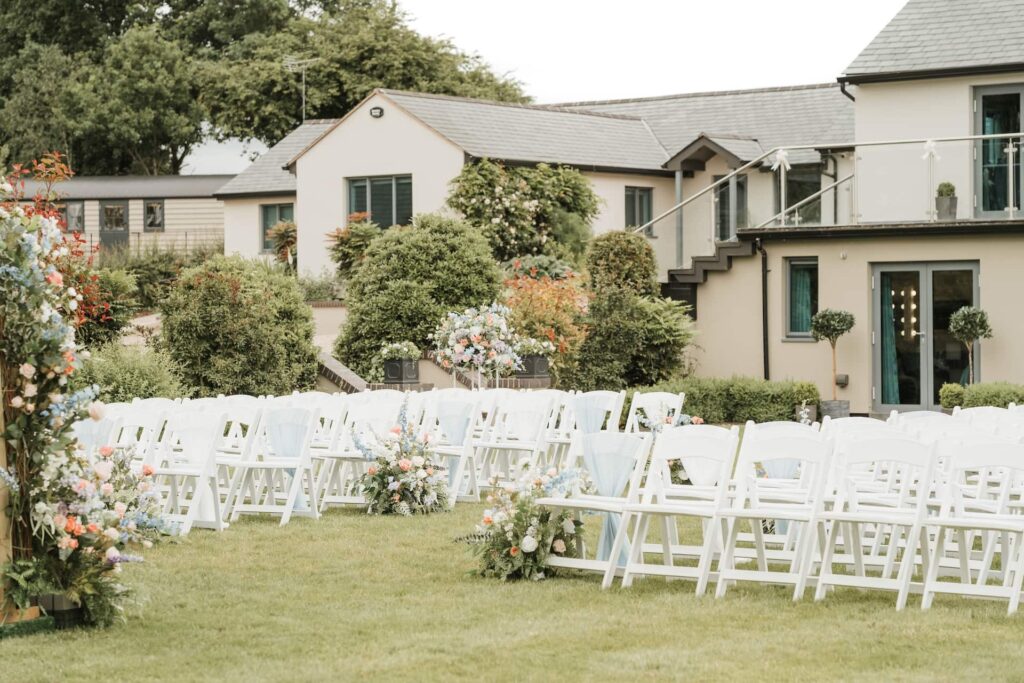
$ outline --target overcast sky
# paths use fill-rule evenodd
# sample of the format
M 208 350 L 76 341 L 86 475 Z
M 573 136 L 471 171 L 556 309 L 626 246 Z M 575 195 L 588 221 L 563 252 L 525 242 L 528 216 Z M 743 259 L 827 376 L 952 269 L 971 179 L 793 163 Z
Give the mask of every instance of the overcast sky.
M 651 96 L 680 93 L 827 82 L 832 82 L 904 4 L 903 0 L 612 0 L 398 0 L 420 33 L 451 38 L 461 49 L 479 54 L 494 70 L 514 76 L 538 103 Z M 247 165 L 240 142 L 231 147 L 203 146 L 192 155 L 186 173 L 237 173 Z

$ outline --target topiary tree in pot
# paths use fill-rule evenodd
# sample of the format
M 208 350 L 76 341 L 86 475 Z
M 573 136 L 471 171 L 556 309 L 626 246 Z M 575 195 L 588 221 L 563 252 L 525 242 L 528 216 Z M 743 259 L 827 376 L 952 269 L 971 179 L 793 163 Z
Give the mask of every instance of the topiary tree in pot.
M 965 345 L 968 354 L 969 379 L 968 384 L 974 384 L 974 367 L 973 356 L 975 343 L 980 340 L 992 338 L 993 334 L 987 314 L 984 310 L 974 307 L 966 306 L 961 308 L 951 315 L 949 325 L 949 331 L 953 337 Z
M 847 416 L 849 412 L 849 401 L 838 401 L 837 362 L 837 343 L 840 337 L 846 334 L 854 327 L 855 321 L 853 314 L 846 311 L 831 309 L 823 309 L 813 316 L 811 322 L 811 330 L 813 338 L 817 341 L 827 340 L 831 346 L 832 358 L 832 379 L 833 397 L 832 401 L 822 401 L 822 412 L 833 417 Z

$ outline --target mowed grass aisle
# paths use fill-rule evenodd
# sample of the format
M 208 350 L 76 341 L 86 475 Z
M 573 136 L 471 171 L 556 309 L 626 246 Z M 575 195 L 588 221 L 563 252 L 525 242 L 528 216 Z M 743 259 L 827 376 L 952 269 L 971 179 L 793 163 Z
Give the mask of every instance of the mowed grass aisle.
M 690 582 L 641 581 L 630 590 L 601 591 L 596 576 L 566 574 L 544 583 L 507 585 L 469 575 L 474 561 L 452 537 L 471 530 L 483 506 L 460 505 L 454 513 L 414 519 L 368 517 L 356 509 L 331 511 L 318 523 L 300 519 L 283 529 L 270 519 L 244 519 L 221 536 L 199 530 L 180 543 L 169 543 L 149 552 L 146 563 L 126 570 L 146 600 L 143 612 L 108 630 L 53 633 L 0 641 L 0 681 L 127 681 L 500 680 L 635 680 L 639 679 L 762 680 L 1019 680 L 1024 674 L 1024 616 L 1006 618 L 1004 604 L 941 598 L 930 613 L 920 613 L 917 602 L 902 615 L 893 611 L 893 596 L 846 591 L 822 604 L 792 604 L 785 589 L 740 586 L 723 600 L 695 599 Z

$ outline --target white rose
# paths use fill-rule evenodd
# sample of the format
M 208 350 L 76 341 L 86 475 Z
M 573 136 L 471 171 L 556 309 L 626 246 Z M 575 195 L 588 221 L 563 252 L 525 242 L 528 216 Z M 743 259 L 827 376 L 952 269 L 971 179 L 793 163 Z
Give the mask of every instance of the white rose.
M 576 527 L 574 521 L 571 519 L 566 519 L 563 523 L 563 532 L 568 535 L 572 535 L 576 533 Z
M 23 363 L 19 369 L 19 373 L 26 379 L 31 379 L 35 374 L 36 370 L 34 366 L 28 363 Z
M 109 527 L 103 532 L 105 536 L 113 540 L 117 540 L 120 536 L 120 533 L 118 529 L 113 527 Z
M 421 480 L 426 478 L 428 476 L 425 470 L 421 469 L 417 472 L 417 478 Z
M 26 398 L 30 398 L 36 396 L 38 389 L 38 387 L 34 384 L 29 383 L 24 387 L 23 394 Z
M 537 550 L 539 544 L 537 540 L 532 536 L 524 536 L 521 542 L 520 547 L 524 553 L 531 553 Z
M 20 396 L 15 396 L 11 399 L 10 404 L 14 409 L 21 409 L 24 404 L 24 399 Z
M 415 467 L 421 467 L 424 465 L 425 459 L 421 456 L 412 456 L 411 461 Z
M 120 557 L 120 553 L 116 547 L 111 547 L 106 551 L 105 556 L 108 561 L 115 561 Z

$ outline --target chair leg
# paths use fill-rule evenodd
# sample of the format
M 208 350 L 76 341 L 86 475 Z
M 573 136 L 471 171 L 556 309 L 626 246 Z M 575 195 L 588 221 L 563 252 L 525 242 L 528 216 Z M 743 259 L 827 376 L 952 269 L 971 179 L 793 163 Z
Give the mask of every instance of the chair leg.
M 633 580 L 633 573 L 630 568 L 643 563 L 643 545 L 648 531 L 649 525 L 650 515 L 644 514 L 639 514 L 635 532 L 635 541 L 632 545 L 621 585 L 625 588 L 631 587 Z M 614 565 L 614 560 L 609 561 Z
M 1024 534 L 1014 534 L 1016 557 L 1008 567 L 1004 568 L 1005 573 L 1012 569 L 1014 575 L 1007 613 L 1011 615 L 1015 614 L 1018 609 L 1020 601 L 1022 588 L 1022 583 L 1024 583 L 1024 546 Z
M 818 583 L 815 590 L 814 601 L 820 601 L 824 599 L 826 592 L 828 583 L 827 579 L 832 573 L 832 562 L 837 542 L 837 537 L 841 526 L 839 522 L 834 522 L 827 536 L 824 552 L 818 578 Z
M 726 573 L 733 568 L 733 563 L 734 551 L 738 536 L 739 530 L 739 520 L 732 520 L 722 519 L 723 537 L 725 541 L 722 554 L 719 560 L 719 575 L 716 587 L 715 598 L 721 598 L 725 596 L 729 582 L 726 577 Z
M 897 612 L 903 610 L 907 603 L 915 562 L 920 535 L 920 525 L 915 524 L 907 534 L 905 547 L 897 577 L 899 585 L 896 607 Z
M 705 525 L 704 534 L 704 541 L 702 548 L 701 555 L 698 562 L 698 579 L 695 591 L 696 596 L 703 596 L 706 592 L 707 586 L 710 580 L 710 572 L 715 551 L 716 541 L 716 537 L 720 530 L 719 521 L 716 517 L 712 517 L 708 524 Z
M 630 512 L 623 512 L 618 531 L 614 540 L 609 559 L 608 566 L 605 572 L 602 582 L 602 589 L 607 589 L 613 585 L 617 567 L 617 560 L 621 554 L 628 532 L 628 528 L 631 516 Z M 631 559 L 633 553 L 631 548 L 630 559 L 624 569 L 624 575 L 623 582 L 628 573 Z M 639 519 L 636 527 L 639 527 Z
M 939 528 L 937 533 L 935 546 L 925 579 L 922 596 L 922 610 L 926 610 L 931 607 L 935 593 L 934 586 L 937 582 L 939 569 L 945 548 L 946 533 L 944 529 Z

